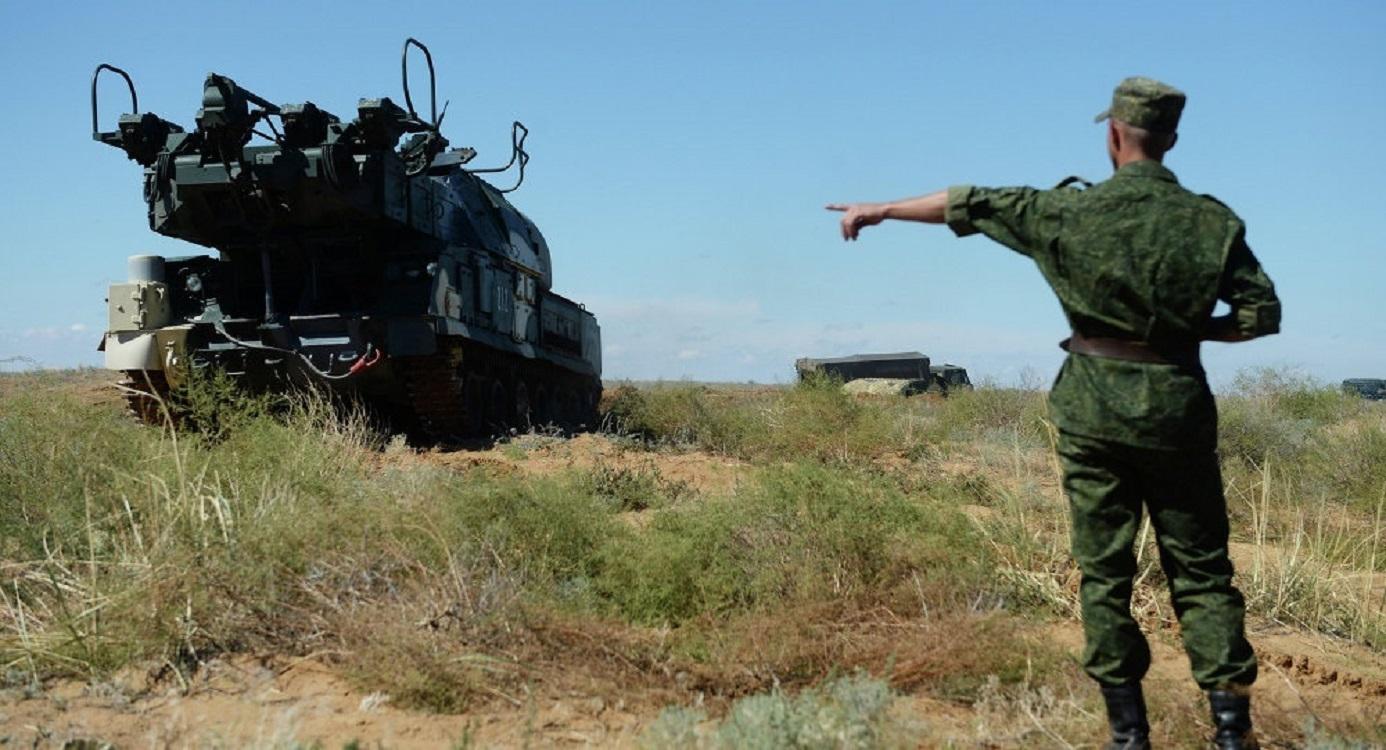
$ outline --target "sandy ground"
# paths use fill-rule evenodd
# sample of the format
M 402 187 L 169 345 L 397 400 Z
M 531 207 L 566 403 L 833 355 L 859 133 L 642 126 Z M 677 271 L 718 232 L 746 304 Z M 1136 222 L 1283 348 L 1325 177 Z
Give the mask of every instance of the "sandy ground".
M 699 494 L 721 494 L 732 490 L 740 477 L 750 470 L 749 465 L 736 460 L 699 451 L 648 451 L 602 435 L 583 434 L 566 440 L 534 435 L 523 436 L 483 450 L 436 449 L 420 452 L 386 452 L 382 459 L 382 467 L 402 464 L 425 463 L 461 471 L 481 467 L 494 471 L 542 476 L 569 469 L 590 469 L 601 467 L 613 470 L 643 471 L 656 473 L 663 482 L 682 485 Z
M 395 709 L 386 695 L 361 693 L 320 660 L 241 657 L 211 662 L 189 685 L 163 683 L 150 690 L 147 675 L 127 673 L 99 685 L 71 682 L 51 686 L 43 694 L 29 697 L 12 690 L 0 696 L 0 747 L 75 747 L 64 743 L 82 740 L 128 748 L 219 747 L 281 747 L 299 743 L 337 747 L 354 740 L 364 747 L 396 748 L 570 746 L 634 747 L 642 727 L 656 716 L 654 708 L 632 709 L 603 695 L 575 690 L 563 695 L 522 695 L 516 704 L 498 700 L 464 715 L 440 715 Z M 1369 725 L 1386 721 L 1386 660 L 1379 654 L 1299 633 L 1265 631 L 1254 634 L 1264 673 L 1257 686 L 1256 710 L 1262 724 L 1275 727 L 1278 715 L 1294 714 Z M 926 723 L 931 737 L 950 737 L 969 747 L 972 729 L 981 719 L 973 708 L 921 695 L 907 695 L 898 709 Z M 1162 683 L 1188 695 L 1187 710 L 1202 712 L 1191 684 L 1182 652 L 1166 638 L 1155 638 L 1150 688 L 1159 691 Z M 1083 638 L 1076 623 L 1053 625 L 1049 636 L 1076 656 Z M 1189 721 L 1193 716 L 1164 716 L 1157 720 Z
M 122 677 L 98 686 L 70 683 L 55 686 L 40 697 L 25 700 L 13 695 L 0 701 L 0 746 L 28 747 L 82 740 L 105 742 L 121 748 L 224 747 L 281 747 L 318 742 L 334 748 L 354 740 L 363 747 L 432 748 L 461 746 L 494 747 L 570 745 L 629 746 L 641 719 L 618 705 L 607 705 L 601 698 L 578 696 L 535 698 L 516 706 L 498 702 L 468 715 L 443 715 L 397 710 L 386 695 L 356 692 L 330 668 L 315 660 L 288 661 L 247 657 L 210 663 L 189 686 L 174 685 L 150 692 L 140 692 L 141 677 Z

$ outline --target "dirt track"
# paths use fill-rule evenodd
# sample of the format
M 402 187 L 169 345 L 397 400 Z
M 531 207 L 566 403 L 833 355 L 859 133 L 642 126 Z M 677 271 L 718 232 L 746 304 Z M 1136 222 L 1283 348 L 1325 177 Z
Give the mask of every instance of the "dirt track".
M 24 700 L 11 693 L 0 702 L 0 725 L 14 746 L 42 746 L 45 738 L 56 743 L 79 738 L 99 739 L 119 747 L 264 747 L 321 741 L 329 748 L 355 739 L 366 747 L 427 748 L 455 746 L 467 739 L 479 747 L 549 745 L 633 747 L 643 725 L 657 714 L 655 706 L 628 707 L 619 696 L 607 694 L 610 685 L 592 685 L 593 691 L 546 692 L 498 699 L 466 715 L 448 716 L 395 709 L 386 695 L 361 693 L 318 659 L 288 660 L 272 657 L 212 662 L 189 686 L 168 683 L 141 695 L 146 676 L 127 674 L 99 687 L 71 683 L 55 686 L 42 697 Z M 1254 637 L 1262 656 L 1263 676 L 1257 686 L 1257 712 L 1263 725 L 1275 726 L 1277 716 L 1304 715 L 1369 723 L 1386 720 L 1386 672 L 1380 655 L 1298 635 L 1262 631 Z M 1166 686 L 1178 691 L 1180 712 L 1155 719 L 1167 722 L 1202 722 L 1202 703 L 1187 679 L 1187 667 L 1182 652 L 1165 638 L 1153 642 L 1155 661 L 1149 680 L 1156 691 Z M 965 747 L 979 718 L 976 709 L 911 694 L 898 707 L 928 725 L 932 737 L 949 737 Z M 1049 634 L 1077 657 L 1082 633 L 1075 623 L 1055 624 Z

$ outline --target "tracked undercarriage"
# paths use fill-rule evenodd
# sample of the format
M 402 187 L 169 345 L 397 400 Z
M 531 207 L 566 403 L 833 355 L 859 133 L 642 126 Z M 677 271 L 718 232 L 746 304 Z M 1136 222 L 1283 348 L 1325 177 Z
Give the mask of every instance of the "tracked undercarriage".
M 476 346 L 456 342 L 437 354 L 428 357 L 404 358 L 393 362 L 403 386 L 402 416 L 430 436 L 447 437 L 494 434 L 502 430 L 553 427 L 569 431 L 595 428 L 601 387 L 598 381 L 544 363 L 516 358 L 497 357 Z
M 601 382 L 539 362 L 502 356 L 462 342 L 451 342 L 444 350 L 429 356 L 405 357 L 390 360 L 388 377 L 381 382 L 393 384 L 395 389 L 367 395 L 370 405 L 393 426 L 427 440 L 450 440 L 499 435 L 512 430 L 550 429 L 568 432 L 592 429 L 597 426 Z M 162 425 L 178 417 L 178 406 L 163 370 L 126 370 L 117 384 L 133 417 L 146 424 Z

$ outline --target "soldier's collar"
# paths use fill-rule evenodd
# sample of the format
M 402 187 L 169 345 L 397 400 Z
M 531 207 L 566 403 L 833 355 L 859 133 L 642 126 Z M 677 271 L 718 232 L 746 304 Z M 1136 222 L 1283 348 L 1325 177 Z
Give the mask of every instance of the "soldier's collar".
M 1160 162 L 1153 160 L 1142 160 L 1128 163 L 1117 170 L 1114 176 L 1147 178 L 1156 179 L 1178 184 L 1177 176 Z

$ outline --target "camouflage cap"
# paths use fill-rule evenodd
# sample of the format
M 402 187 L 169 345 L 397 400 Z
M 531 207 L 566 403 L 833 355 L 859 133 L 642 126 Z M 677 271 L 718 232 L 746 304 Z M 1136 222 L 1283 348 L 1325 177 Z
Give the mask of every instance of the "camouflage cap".
M 1153 79 L 1142 77 L 1129 77 L 1120 82 L 1115 89 L 1110 107 L 1098 115 L 1094 121 L 1099 122 L 1111 118 L 1154 132 L 1171 133 L 1176 130 L 1186 99 L 1185 94 L 1171 86 Z

